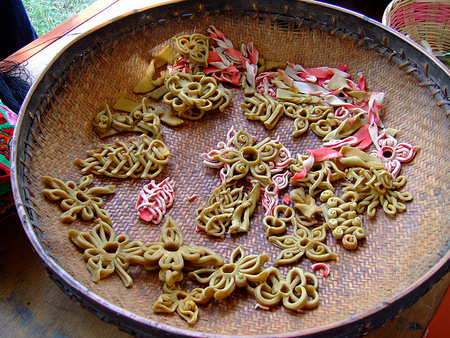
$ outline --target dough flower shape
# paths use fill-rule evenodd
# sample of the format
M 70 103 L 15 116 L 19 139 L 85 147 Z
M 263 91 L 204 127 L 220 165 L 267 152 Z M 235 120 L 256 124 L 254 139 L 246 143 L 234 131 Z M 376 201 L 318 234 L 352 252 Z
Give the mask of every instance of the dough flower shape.
M 100 218 L 103 221 L 109 224 L 111 223 L 109 212 L 101 208 L 104 202 L 99 196 L 106 194 L 111 194 L 115 192 L 115 185 L 110 185 L 103 187 L 98 187 L 86 188 L 93 182 L 93 175 L 82 176 L 79 186 L 72 181 L 64 182 L 58 179 L 47 176 L 43 177 L 44 183 L 51 189 L 44 189 L 43 193 L 45 197 L 53 201 L 61 201 L 60 206 L 65 212 L 61 215 L 60 220 L 67 223 L 75 220 L 78 214 L 86 221 L 92 220 L 95 216 Z
M 196 279 L 197 281 L 209 285 L 202 291 L 203 297 L 197 296 L 205 301 L 213 297 L 218 300 L 226 298 L 235 290 L 236 286 L 241 287 L 251 287 L 248 283 L 258 283 L 264 281 L 270 273 L 266 270 L 262 270 L 263 265 L 270 260 L 267 254 L 255 255 L 248 255 L 247 257 L 241 244 L 231 254 L 229 262 L 218 269 L 210 269 L 206 268 L 197 270 L 193 272 L 189 273 L 189 277 Z
M 171 288 L 165 283 L 163 287 L 164 293 L 160 295 L 157 301 L 152 308 L 154 312 L 159 313 L 172 313 L 176 311 L 180 316 L 190 324 L 194 324 L 197 319 L 199 310 L 196 303 L 194 298 L 188 293 L 180 289 L 180 284 L 176 283 Z
M 91 274 L 92 281 L 97 282 L 115 272 L 120 278 L 126 287 L 130 287 L 133 283 L 132 279 L 126 271 L 129 267 L 129 263 L 125 261 L 125 257 L 133 257 L 138 261 L 143 251 L 141 241 L 130 241 L 128 235 L 124 234 L 116 235 L 111 226 L 104 222 L 98 219 L 98 224 L 92 228 L 91 233 L 83 232 L 79 232 L 75 230 L 70 230 L 68 234 L 73 243 L 78 247 L 84 250 L 83 258 L 87 263 L 87 267 Z
M 414 157 L 416 153 L 419 149 L 419 147 L 411 145 L 407 143 L 399 143 L 394 137 L 390 135 L 386 132 L 382 132 L 377 138 L 374 143 L 376 149 L 370 154 L 381 159 L 384 164 L 386 170 L 393 175 L 394 179 L 397 177 L 401 169 L 401 163 L 411 161 Z
M 202 155 L 205 158 L 204 163 L 207 167 L 218 168 L 223 167 L 221 173 L 222 181 L 229 182 L 239 180 L 246 177 L 250 180 L 255 180 L 261 183 L 262 187 L 272 184 L 272 175 L 281 171 L 291 163 L 292 159 L 289 152 L 280 141 L 267 138 L 256 144 L 253 137 L 247 131 L 241 130 L 235 133 L 233 128 L 228 134 L 228 142 L 220 144 L 221 148 Z
M 188 58 L 191 63 L 200 65 L 204 67 L 208 67 L 209 43 L 209 38 L 203 34 L 197 33 L 189 35 L 185 35 L 178 37 L 172 39 L 175 45 L 177 51 L 183 56 Z
M 254 295 L 259 304 L 264 306 L 273 307 L 282 302 L 285 307 L 293 311 L 297 311 L 303 308 L 309 309 L 317 307 L 319 303 L 319 296 L 317 291 L 318 287 L 318 282 L 316 276 L 311 273 L 305 272 L 301 269 L 297 267 L 292 268 L 284 279 L 279 270 L 275 267 L 270 267 L 266 270 L 269 274 L 267 279 L 256 287 L 254 291 Z
M 297 262 L 301 257 L 305 255 L 312 260 L 317 261 L 333 260 L 337 258 L 337 255 L 331 251 L 329 247 L 324 243 L 326 239 L 326 233 L 327 225 L 324 224 L 313 229 L 309 230 L 307 226 L 312 225 L 311 221 L 305 222 L 297 216 L 292 208 L 284 205 L 280 205 L 275 208 L 274 216 L 266 216 L 263 220 L 263 226 L 266 231 L 266 235 L 271 243 L 283 250 L 274 262 L 274 266 L 290 264 Z M 288 223 L 293 226 L 293 235 L 280 235 L 286 232 Z
M 183 242 L 183 235 L 177 223 L 169 216 L 165 216 L 165 222 L 162 229 L 159 242 L 151 242 L 143 246 L 143 264 L 146 269 L 151 270 L 160 270 L 159 275 L 160 280 L 164 282 L 171 288 L 175 283 L 183 280 L 183 268 L 190 270 L 194 270 L 200 267 L 209 266 L 221 266 L 224 262 L 223 258 L 208 248 L 191 244 L 186 246 Z
M 398 191 L 406 185 L 406 179 L 403 175 L 395 178 L 387 171 L 383 169 L 379 169 L 371 168 L 370 170 L 362 168 L 350 168 L 347 173 L 348 178 L 355 183 L 344 183 L 344 193 L 351 192 L 356 193 L 358 197 L 357 202 L 358 204 L 357 211 L 360 215 L 367 209 L 367 215 L 371 217 L 375 216 L 379 204 L 388 215 L 393 215 L 400 211 L 406 211 L 406 206 L 403 202 L 412 200 L 412 194 L 408 192 L 402 192 Z
M 175 74 L 167 78 L 165 82 L 168 92 L 164 96 L 164 102 L 170 105 L 173 110 L 177 113 L 178 117 L 193 120 L 197 120 L 204 116 L 204 112 L 219 109 L 222 113 L 231 102 L 232 98 L 232 92 L 221 85 L 213 78 L 200 73 L 194 75 L 180 72 L 176 72 Z

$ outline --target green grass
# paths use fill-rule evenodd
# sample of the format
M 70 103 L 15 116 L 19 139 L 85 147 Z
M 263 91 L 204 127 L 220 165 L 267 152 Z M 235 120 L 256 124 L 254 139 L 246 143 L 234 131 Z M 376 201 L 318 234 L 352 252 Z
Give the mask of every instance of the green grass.
M 31 22 L 39 37 L 89 6 L 97 0 L 23 0 L 23 2 Z

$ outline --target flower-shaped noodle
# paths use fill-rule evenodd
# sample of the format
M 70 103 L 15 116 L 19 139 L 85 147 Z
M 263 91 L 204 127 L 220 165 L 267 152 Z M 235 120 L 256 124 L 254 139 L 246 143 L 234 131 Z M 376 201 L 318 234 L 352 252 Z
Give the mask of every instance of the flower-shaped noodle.
M 179 117 L 194 120 L 198 120 L 203 116 L 205 112 L 218 109 L 223 112 L 227 106 L 231 103 L 232 97 L 231 91 L 225 88 L 213 78 L 200 73 L 195 75 L 178 72 L 166 79 L 165 84 L 169 92 L 164 95 L 164 101 L 172 107 Z
M 413 200 L 410 192 L 402 192 L 398 191 L 406 184 L 406 178 L 402 176 L 395 178 L 387 171 L 383 169 L 380 170 L 372 168 L 369 170 L 361 168 L 352 168 L 348 170 L 348 178 L 354 181 L 354 184 L 348 183 L 344 184 L 344 192 L 355 192 L 358 197 L 357 201 L 358 205 L 357 212 L 361 214 L 367 209 L 367 214 L 371 217 L 375 216 L 377 210 L 377 206 L 381 205 L 384 211 L 389 215 L 393 215 L 400 211 L 406 211 L 406 205 L 401 202 Z
M 212 156 L 212 159 L 223 164 L 226 169 L 223 173 L 225 182 L 229 182 L 239 180 L 247 176 L 258 181 L 264 186 L 271 184 L 272 173 L 280 171 L 290 163 L 290 157 L 287 163 L 280 164 L 279 158 L 284 155 L 283 145 L 279 141 L 268 138 L 254 145 L 253 138 L 248 132 L 241 130 L 234 135 L 234 147 L 225 147 Z
M 318 281 L 314 274 L 306 272 L 297 267 L 292 268 L 288 273 L 285 280 L 282 276 L 280 271 L 275 267 L 271 267 L 266 270 L 270 273 L 266 280 L 255 288 L 254 293 L 255 297 L 259 303 L 264 306 L 273 307 L 282 302 L 285 307 L 293 311 L 297 311 L 303 308 L 311 309 L 317 307 L 319 303 L 318 288 Z
M 190 62 L 196 64 L 201 65 L 207 67 L 208 63 L 209 45 L 209 38 L 203 34 L 197 33 L 189 35 L 184 35 L 173 39 L 176 49 L 182 56 L 188 57 Z
M 329 247 L 324 243 L 326 239 L 326 234 L 327 224 L 315 228 L 310 231 L 307 226 L 314 224 L 309 220 L 305 222 L 296 215 L 293 209 L 287 206 L 279 205 L 274 212 L 274 216 L 266 216 L 263 220 L 263 226 L 266 231 L 266 235 L 271 243 L 283 250 L 274 262 L 274 266 L 290 264 L 297 262 L 301 257 L 305 255 L 312 260 L 319 261 L 331 260 L 336 259 L 337 255 L 331 251 Z M 286 231 L 288 223 L 294 227 L 292 235 L 281 235 Z
M 108 211 L 101 208 L 103 201 L 99 196 L 105 194 L 111 194 L 115 192 L 115 185 L 109 185 L 105 187 L 95 187 L 88 189 L 87 187 L 93 182 L 93 175 L 82 176 L 79 186 L 72 181 L 64 182 L 58 179 L 47 176 L 44 176 L 43 181 L 52 189 L 44 189 L 43 193 L 45 197 L 53 201 L 57 201 L 62 200 L 60 204 L 61 208 L 65 211 L 60 218 L 62 222 L 73 222 L 79 213 L 84 220 L 92 220 L 96 216 L 109 224 L 111 223 L 110 215 Z
M 419 149 L 419 147 L 411 145 L 407 143 L 399 143 L 394 137 L 390 135 L 386 132 L 384 132 L 379 135 L 374 143 L 376 148 L 371 154 L 372 155 L 380 158 L 384 164 L 386 170 L 393 175 L 394 178 L 397 177 L 401 169 L 401 163 L 411 161 L 414 157 L 416 153 Z
M 143 251 L 141 242 L 137 241 L 130 242 L 128 235 L 122 234 L 116 236 L 114 230 L 106 223 L 98 219 L 98 223 L 92 230 L 91 234 L 84 232 L 79 233 L 77 230 L 70 230 L 68 234 L 73 243 L 78 247 L 84 250 L 83 258 L 87 261 L 87 268 L 91 273 L 92 281 L 97 282 L 106 277 L 114 272 L 121 278 L 126 287 L 130 287 L 133 282 L 131 278 L 126 271 L 130 264 L 125 261 L 125 257 L 137 261 L 141 260 L 141 256 Z
M 151 270 L 160 270 L 159 275 L 160 280 L 166 283 L 169 287 L 173 286 L 176 282 L 183 280 L 182 268 L 194 269 L 206 266 L 221 266 L 224 262 L 222 258 L 206 247 L 194 245 L 185 245 L 183 242 L 183 235 L 178 225 L 170 216 L 166 216 L 159 241 L 146 244 L 142 247 L 144 251 L 143 256 L 144 260 L 143 264 L 146 269 Z
M 267 270 L 262 270 L 262 266 L 269 260 L 268 254 L 256 255 L 250 255 L 246 256 L 243 248 L 240 244 L 231 254 L 229 262 L 218 269 L 200 269 L 190 273 L 189 276 L 196 279 L 198 282 L 208 284 L 208 287 L 203 290 L 203 294 L 211 293 L 214 298 L 219 300 L 227 297 L 235 290 L 236 286 L 241 287 L 247 287 L 249 283 L 258 283 L 263 281 L 267 278 L 268 274 Z M 211 290 L 215 291 L 212 294 Z M 203 297 L 206 299 L 209 297 Z

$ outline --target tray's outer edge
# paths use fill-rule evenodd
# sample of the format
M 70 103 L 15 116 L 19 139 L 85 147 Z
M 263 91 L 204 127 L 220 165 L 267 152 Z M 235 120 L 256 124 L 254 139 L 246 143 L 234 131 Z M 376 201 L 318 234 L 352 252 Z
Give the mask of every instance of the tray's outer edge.
M 32 86 L 22 106 L 17 126 L 18 132 L 14 133 L 11 160 L 11 174 L 12 188 L 18 214 L 25 230 L 35 250 L 40 257 L 51 279 L 67 294 L 78 303 L 94 313 L 103 320 L 113 324 L 125 331 L 137 336 L 206 336 L 201 334 L 182 330 L 146 320 L 111 304 L 89 291 L 70 276 L 47 255 L 45 247 L 39 239 L 39 229 L 32 224 L 33 211 L 22 203 L 29 198 L 25 190 L 20 188 L 19 180 L 24 178 L 24 167 L 21 159 L 26 155 L 26 140 L 30 135 L 22 135 L 30 130 L 32 119 L 27 119 L 27 106 L 38 106 L 38 101 L 46 100 L 44 96 L 37 98 L 32 95 L 38 87 L 50 88 L 55 81 L 52 71 L 78 57 L 92 45 L 92 36 L 98 35 L 105 39 L 120 34 L 116 28 L 120 27 L 125 31 L 138 22 L 145 22 L 150 15 L 154 22 L 163 21 L 167 18 L 198 11 L 200 7 L 205 11 L 225 10 L 229 8 L 243 12 L 276 13 L 297 19 L 307 19 L 340 32 L 344 38 L 354 35 L 355 27 L 359 28 L 357 36 L 361 43 L 381 50 L 401 66 L 408 68 L 432 90 L 438 104 L 449 114 L 450 106 L 447 94 L 450 83 L 450 72 L 434 57 L 396 31 L 363 15 L 332 5 L 314 1 L 287 0 L 272 2 L 266 0 L 249 2 L 220 0 L 208 3 L 196 0 L 162 2 L 161 3 L 124 14 L 83 34 L 65 46 L 46 68 Z M 449 271 L 450 253 L 447 246 L 447 252 L 425 275 L 403 292 L 384 302 L 374 309 L 339 322 L 291 334 L 281 335 L 282 337 L 305 336 L 359 336 L 382 325 L 400 312 L 414 303 Z

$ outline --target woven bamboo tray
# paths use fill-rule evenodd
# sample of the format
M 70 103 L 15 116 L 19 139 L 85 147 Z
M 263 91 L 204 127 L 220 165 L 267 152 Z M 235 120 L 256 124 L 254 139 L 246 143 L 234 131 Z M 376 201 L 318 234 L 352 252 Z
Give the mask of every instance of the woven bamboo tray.
M 97 314 L 100 318 L 136 335 L 170 336 L 265 336 L 282 337 L 318 335 L 357 336 L 379 326 L 418 299 L 449 269 L 450 220 L 448 206 L 450 199 L 450 146 L 447 90 L 450 84 L 450 74 L 433 59 L 396 32 L 363 16 L 329 5 L 308 1 L 234 1 L 204 2 L 195 0 L 167 4 L 130 13 L 98 27 L 67 46 L 53 61 L 33 86 L 22 109 L 14 140 L 12 179 L 16 205 L 25 230 L 53 280 L 78 303 Z M 340 257 L 329 263 L 332 272 L 327 279 L 318 274 L 321 304 L 314 310 L 295 313 L 281 306 L 269 311 L 254 310 L 255 300 L 239 289 L 229 298 L 200 307 L 199 321 L 191 327 L 177 315 L 154 315 L 151 307 L 163 290 L 156 273 L 132 266 L 128 271 L 135 285 L 127 290 L 115 274 L 97 283 L 92 282 L 81 253 L 68 238 L 68 230 L 90 231 L 93 222 L 76 221 L 68 225 L 61 223 L 59 205 L 46 200 L 42 193 L 44 175 L 78 182 L 82 174 L 72 162 L 103 142 L 94 132 L 90 121 L 107 103 L 111 105 L 121 96 L 138 101 L 140 97 L 131 91 L 143 75 L 153 55 L 161 50 L 174 35 L 205 31 L 210 24 L 218 26 L 234 44 L 252 41 L 266 59 L 295 62 L 307 67 L 348 65 L 353 79 L 359 71 L 364 74 L 370 90 L 387 93 L 382 115 L 384 125 L 401 130 L 400 140 L 420 146 L 421 150 L 412 162 L 403 166 L 403 173 L 408 179 L 407 189 L 414 197 L 404 213 L 390 218 L 380 211 L 374 219 L 363 219 L 368 239 L 358 250 L 350 252 L 328 237 L 328 244 Z M 223 113 L 210 114 L 199 121 L 187 122 L 176 128 L 164 127 L 164 139 L 171 152 L 172 158 L 157 180 L 170 176 L 176 183 L 175 205 L 167 212 L 180 224 L 185 242 L 210 247 L 227 259 L 237 245 L 242 244 L 248 254 L 267 253 L 273 262 L 280 250 L 267 242 L 262 226 L 262 207 L 258 205 L 248 234 L 217 240 L 196 232 L 193 218 L 195 211 L 219 182 L 218 173 L 203 166 L 199 155 L 223 140 L 230 126 L 242 127 L 258 138 L 278 136 L 293 153 L 320 147 L 320 140 L 311 133 L 298 139 L 290 137 L 292 120 L 283 119 L 276 129 L 268 132 L 261 123 L 246 121 L 238 105 L 244 98 L 241 90 L 233 89 L 235 95 L 231 106 Z M 139 219 L 134 208 L 137 193 L 148 180 L 128 179 L 124 180 L 95 177 L 94 185 L 116 184 L 116 194 L 105 198 L 105 208 L 112 214 L 112 226 L 117 234 L 128 233 L 133 240 L 151 241 L 159 238 L 161 226 L 148 225 Z M 311 272 L 311 261 L 303 258 L 297 266 Z M 196 193 L 199 197 L 195 202 L 187 202 L 184 196 Z

